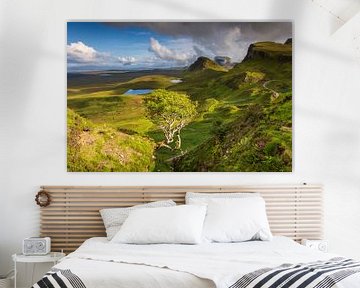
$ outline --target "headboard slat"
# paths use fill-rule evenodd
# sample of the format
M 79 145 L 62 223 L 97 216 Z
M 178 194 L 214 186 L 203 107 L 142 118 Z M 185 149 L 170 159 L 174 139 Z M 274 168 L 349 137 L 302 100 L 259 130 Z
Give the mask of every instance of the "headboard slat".
M 52 250 L 57 251 L 63 250 L 67 252 L 74 251 L 85 240 L 90 237 L 105 236 L 105 230 L 99 212 L 101 208 L 120 207 L 127 207 L 148 202 L 168 199 L 172 199 L 179 204 L 184 204 L 186 192 L 198 192 L 213 193 L 226 192 L 230 193 L 241 192 L 259 192 L 265 200 L 267 205 L 267 212 L 271 228 L 274 235 L 284 235 L 298 241 L 304 238 L 320 239 L 322 235 L 323 212 L 322 207 L 322 187 L 318 185 L 268 185 L 220 186 L 101 186 L 46 186 L 40 187 L 50 193 L 52 202 L 48 207 L 41 208 L 40 221 L 41 236 L 50 236 L 52 240 Z

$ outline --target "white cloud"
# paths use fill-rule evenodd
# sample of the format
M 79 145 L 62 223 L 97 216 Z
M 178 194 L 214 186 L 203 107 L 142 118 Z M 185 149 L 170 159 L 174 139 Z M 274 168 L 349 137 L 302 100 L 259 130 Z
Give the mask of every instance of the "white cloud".
M 150 37 L 150 45 L 149 50 L 154 53 L 157 57 L 164 60 L 182 62 L 187 62 L 194 57 L 192 56 L 194 55 L 176 51 L 168 48 L 165 46 L 159 43 L 159 41 L 154 38 Z
M 118 60 L 121 64 L 126 65 L 131 65 L 135 63 L 136 62 L 136 58 L 131 56 L 127 56 L 123 57 L 118 57 Z
M 99 57 L 99 52 L 98 52 L 92 47 L 85 45 L 83 42 L 79 41 L 78 42 L 67 45 L 67 56 L 69 61 L 71 62 L 86 63 L 91 62 L 89 63 L 97 62 L 97 61 Z

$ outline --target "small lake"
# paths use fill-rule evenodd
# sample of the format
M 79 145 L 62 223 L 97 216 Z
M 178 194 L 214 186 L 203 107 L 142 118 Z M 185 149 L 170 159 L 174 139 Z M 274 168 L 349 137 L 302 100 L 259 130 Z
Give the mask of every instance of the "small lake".
M 142 95 L 151 93 L 154 90 L 152 89 L 130 89 L 123 94 L 125 95 Z

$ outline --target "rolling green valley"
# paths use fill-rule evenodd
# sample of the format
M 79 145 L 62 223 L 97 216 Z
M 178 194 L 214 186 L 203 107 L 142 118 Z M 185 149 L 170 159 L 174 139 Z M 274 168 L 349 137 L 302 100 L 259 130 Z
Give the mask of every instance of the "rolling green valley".
M 254 42 L 247 46 L 244 57 L 238 61 L 231 62 L 230 57 L 210 57 L 199 55 L 186 65 L 174 65 L 170 67 L 131 69 L 94 69 L 83 71 L 67 71 L 67 163 L 68 171 L 77 172 L 287 172 L 292 171 L 292 43 L 291 38 L 281 43 L 273 41 Z

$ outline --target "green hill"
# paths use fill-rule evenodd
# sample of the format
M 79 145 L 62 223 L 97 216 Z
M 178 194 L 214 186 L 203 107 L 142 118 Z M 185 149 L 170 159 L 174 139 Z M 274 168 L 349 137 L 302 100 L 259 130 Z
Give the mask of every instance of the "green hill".
M 224 67 L 218 64 L 214 61 L 206 57 L 200 56 L 202 57 L 198 57 L 196 61 L 192 64 L 189 66 L 188 71 L 192 72 L 195 71 L 207 70 L 207 69 L 211 70 L 220 71 L 227 71 Z
M 250 45 L 247 54 L 244 59 L 244 61 L 254 59 L 273 59 L 281 61 L 292 61 L 292 40 L 288 39 L 284 44 L 272 42 L 258 42 Z
M 115 130 L 104 125 L 96 125 L 90 121 L 80 116 L 72 110 L 68 108 L 67 115 L 67 121 L 68 125 L 67 136 L 68 147 L 67 152 L 67 163 L 69 172 L 78 172 L 95 171 L 100 172 L 123 171 L 133 172 L 138 171 L 150 171 L 154 165 L 153 161 L 154 143 L 147 138 L 135 135 L 129 135 Z

